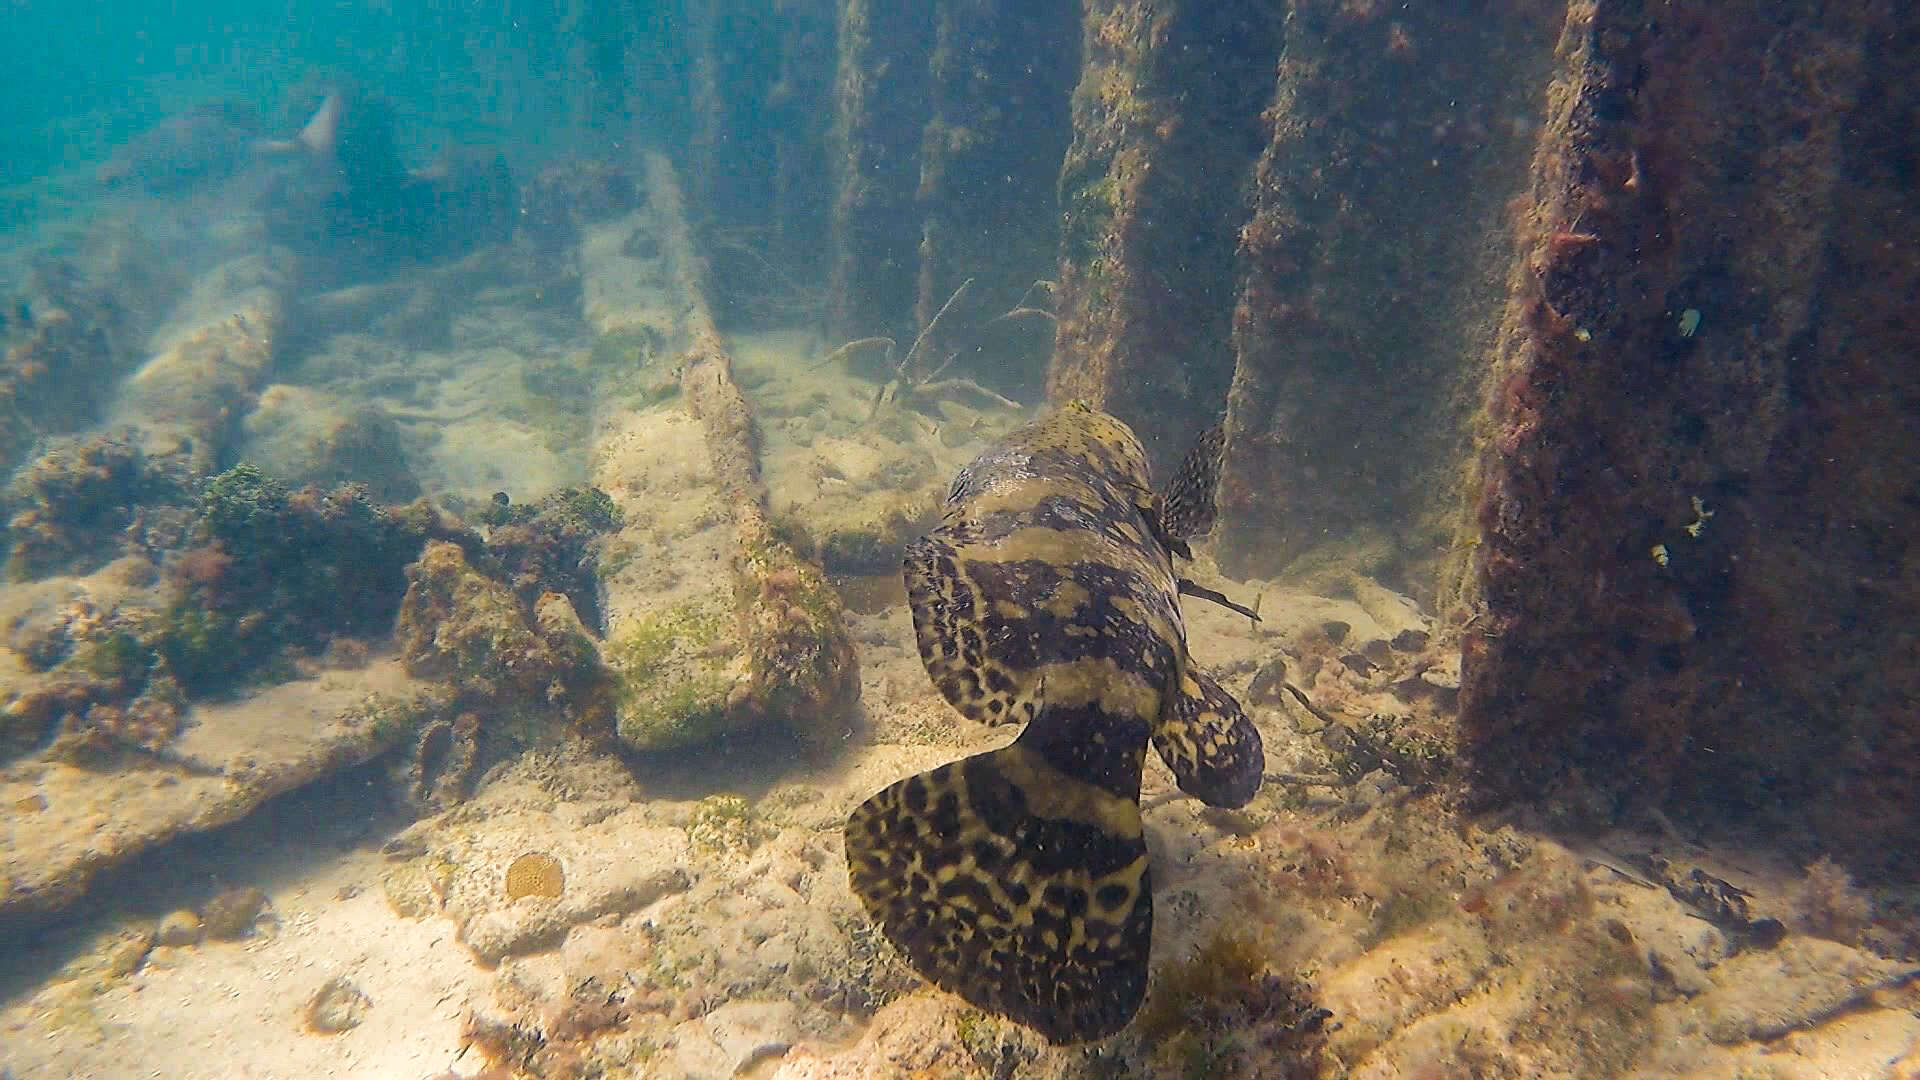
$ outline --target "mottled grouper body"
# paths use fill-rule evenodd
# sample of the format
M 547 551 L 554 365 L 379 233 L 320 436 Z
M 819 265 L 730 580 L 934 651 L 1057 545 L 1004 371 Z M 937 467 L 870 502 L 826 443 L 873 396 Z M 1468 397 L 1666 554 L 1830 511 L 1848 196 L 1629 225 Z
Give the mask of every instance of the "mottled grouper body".
M 940 526 L 908 549 L 904 570 L 919 649 L 934 683 L 950 703 L 975 722 L 1027 724 L 1013 744 L 901 780 L 870 798 L 851 815 L 845 834 L 852 886 L 877 924 L 928 980 L 979 1007 L 1031 1026 L 1057 1044 L 1105 1037 L 1126 1025 L 1141 1003 L 1147 980 L 1153 906 L 1138 794 L 1146 748 L 1152 742 L 1183 790 L 1214 806 L 1243 806 L 1258 789 L 1264 764 L 1260 737 L 1233 697 L 1195 666 L 1188 653 L 1180 603 L 1182 593 L 1225 600 L 1177 577 L 1172 558 L 1188 555 L 1185 538 L 1211 527 L 1223 439 L 1217 429 L 1204 434 L 1163 497 L 1152 491 L 1146 455 L 1131 429 L 1112 416 L 1075 404 L 1014 432 L 968 465 L 954 481 Z

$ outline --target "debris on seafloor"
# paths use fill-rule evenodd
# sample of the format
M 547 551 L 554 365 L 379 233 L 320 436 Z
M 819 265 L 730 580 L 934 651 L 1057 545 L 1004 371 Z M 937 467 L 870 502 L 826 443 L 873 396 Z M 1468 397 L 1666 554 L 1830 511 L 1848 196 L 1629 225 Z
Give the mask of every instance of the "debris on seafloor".
M 1764 949 L 1777 945 L 1787 935 L 1787 928 L 1778 918 L 1770 916 L 1752 917 L 1750 902 L 1752 893 L 1708 872 L 1699 866 L 1684 867 L 1657 853 L 1648 853 L 1641 861 L 1654 879 L 1678 900 L 1695 910 L 1703 918 L 1727 931 L 1738 943 Z

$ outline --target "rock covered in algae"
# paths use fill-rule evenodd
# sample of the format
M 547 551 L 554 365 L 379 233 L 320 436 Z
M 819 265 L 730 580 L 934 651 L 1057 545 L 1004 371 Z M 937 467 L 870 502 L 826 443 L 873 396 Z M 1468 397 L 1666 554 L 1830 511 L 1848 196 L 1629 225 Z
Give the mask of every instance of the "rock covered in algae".
M 612 636 L 606 653 L 616 689 L 616 731 L 623 742 L 638 750 L 653 750 L 695 745 L 734 733 L 783 730 L 801 738 L 821 738 L 834 731 L 838 716 L 858 693 L 857 660 L 843 627 L 840 603 L 817 569 L 797 558 L 788 547 L 769 538 L 745 558 L 741 583 L 728 593 L 711 592 L 624 622 Z
M 388 631 L 406 586 L 405 568 L 417 555 L 425 538 L 447 528 L 431 511 L 417 506 L 394 511 L 378 506 L 364 487 L 347 483 L 327 491 L 312 486 L 295 490 L 251 464 L 242 464 L 210 478 L 203 487 L 192 528 L 192 545 L 170 556 L 167 565 L 171 592 L 166 604 L 143 636 L 190 694 L 223 689 L 291 651 L 315 654 L 339 637 L 371 637 Z
M 25 581 L 60 572 L 83 573 L 108 563 L 126 548 L 145 541 L 161 506 L 176 510 L 184 503 L 185 479 L 176 468 L 150 458 L 138 447 L 110 433 L 52 440 L 41 455 L 22 467 L 6 488 L 3 499 L 8 514 L 6 576 L 11 581 Z
M 619 624 L 608 640 L 605 656 L 614 678 L 616 731 L 621 741 L 636 750 L 655 750 L 696 745 L 740 729 L 739 706 L 745 704 L 749 660 L 726 596 L 695 597 Z
M 418 676 L 450 680 L 463 692 L 490 699 L 544 700 L 550 684 L 567 681 L 574 673 L 566 658 L 553 652 L 543 637 L 530 627 L 512 590 L 472 567 L 459 545 L 433 540 L 407 572 L 410 584 L 402 602 L 395 635 L 410 672 Z
M 560 489 L 531 504 L 497 501 L 480 516 L 489 529 L 485 544 L 488 558 L 499 565 L 501 579 L 508 583 L 524 606 L 537 609 L 543 595 L 554 591 L 565 595 L 585 624 L 598 625 L 598 538 L 621 527 L 623 514 L 603 490 L 588 487 Z
M 747 628 L 752 678 L 750 700 L 761 713 L 776 719 L 792 734 L 807 738 L 830 738 L 840 733 L 840 719 L 859 693 L 858 661 L 846 631 L 843 605 L 818 568 L 769 536 L 762 536 L 747 559 L 743 587 L 749 594 Z

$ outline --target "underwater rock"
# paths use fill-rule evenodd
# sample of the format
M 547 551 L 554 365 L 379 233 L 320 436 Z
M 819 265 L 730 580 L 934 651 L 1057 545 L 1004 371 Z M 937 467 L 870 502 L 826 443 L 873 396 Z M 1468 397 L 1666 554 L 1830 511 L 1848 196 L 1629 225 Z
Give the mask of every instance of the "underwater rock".
M 689 842 L 695 851 L 710 855 L 746 855 L 770 831 L 758 818 L 750 804 L 739 795 L 723 794 L 706 797 L 697 803 L 689 816 L 687 831 Z
M 379 661 L 361 670 L 263 688 L 245 699 L 196 703 L 190 724 L 173 741 L 164 760 L 145 762 L 142 768 L 103 770 L 39 761 L 30 772 L 0 770 L 0 807 L 15 808 L 25 799 L 40 804 L 29 829 L 16 830 L 0 849 L 0 922 L 30 928 L 80 898 L 96 875 L 172 840 L 226 826 L 250 813 L 267 800 L 341 769 L 361 764 L 397 746 L 426 716 L 444 708 L 426 685 L 409 679 L 397 661 Z
M 31 688 L 16 692 L 0 711 L 0 760 L 11 759 L 40 749 L 68 722 L 67 717 L 86 712 L 96 699 L 103 700 L 120 696 L 124 691 L 116 685 L 86 678 L 72 677 L 51 679 Z
M 263 890 L 250 886 L 225 889 L 207 902 L 201 914 L 201 921 L 206 937 L 213 940 L 232 941 L 249 936 L 259 918 L 270 904 Z
M 108 411 L 108 425 L 133 429 L 133 442 L 151 457 L 182 460 L 197 472 L 211 472 L 227 442 L 232 418 L 241 411 L 268 369 L 276 347 L 285 307 L 284 291 L 293 272 L 292 258 L 283 248 L 235 257 L 202 275 L 154 337 L 154 353 L 121 386 Z
M 1442 691 L 1459 691 L 1461 683 L 1461 668 L 1460 655 L 1457 650 L 1449 650 L 1434 659 L 1433 663 L 1423 668 L 1418 676 L 1421 681 Z
M 492 701 L 545 701 L 548 685 L 565 684 L 579 674 L 564 657 L 555 653 L 527 623 L 520 604 L 510 588 L 472 568 L 460 546 L 443 541 L 429 541 L 418 560 L 407 568 L 408 588 L 402 601 L 394 634 L 410 672 L 418 676 L 447 680 L 465 696 Z
M 747 560 L 751 586 L 744 618 L 733 610 L 733 597 L 694 598 L 618 625 L 607 641 L 606 658 L 614 680 L 616 733 L 628 746 L 646 750 L 695 745 L 731 732 L 782 729 L 805 738 L 828 734 L 840 709 L 857 691 L 857 660 L 840 624 L 841 605 L 820 574 L 769 537 L 765 547 Z
M 155 756 L 165 752 L 184 725 L 186 702 L 181 687 L 145 640 L 153 620 L 154 595 L 145 583 L 122 579 L 119 565 L 77 582 L 59 578 L 42 584 L 13 586 L 8 597 L 20 606 L 13 623 L 12 643 L 32 671 L 4 687 L 5 707 L 0 710 L 0 759 L 45 748 L 48 758 L 95 769 L 123 762 L 127 754 Z
M 103 949 L 101 957 L 101 972 L 110 978 L 122 978 L 138 970 L 145 962 L 155 943 L 155 935 L 145 931 L 133 931 L 118 936 Z
M 921 493 L 888 501 L 893 505 L 881 506 L 864 505 L 845 515 L 818 515 L 809 519 L 808 526 L 818 544 L 817 555 L 824 569 L 833 574 L 870 575 L 895 572 L 908 544 L 924 533 L 937 518 L 937 502 Z
M 550 584 L 578 584 L 591 560 L 584 555 L 544 562 L 557 551 L 584 551 L 594 531 L 587 525 L 551 529 L 520 524 L 506 527 L 519 540 L 502 545 L 503 559 L 483 551 L 479 565 L 537 594 L 524 605 L 512 588 L 469 562 L 467 551 L 452 542 L 432 540 L 406 572 L 410 581 L 393 634 L 410 672 L 444 682 L 463 702 L 477 707 L 450 721 L 441 720 L 422 728 L 412 752 L 395 772 L 409 801 L 418 806 L 443 808 L 466 797 L 478 767 L 483 742 L 498 754 L 502 743 L 524 745 L 540 739 L 550 726 L 542 719 L 557 707 L 571 720 L 578 735 L 600 733 L 608 725 L 608 673 L 596 642 L 564 593 L 541 590 Z M 554 514 L 534 519 L 550 526 L 565 515 Z M 490 718 L 483 734 L 481 716 Z
M 393 513 L 376 505 L 362 486 L 344 485 L 327 492 L 310 486 L 293 491 L 252 464 L 241 464 L 208 480 L 202 491 L 191 546 L 175 554 L 168 565 L 172 594 L 140 639 L 164 660 L 189 693 L 202 693 L 228 686 L 290 650 L 317 654 L 335 637 L 369 638 L 388 632 L 407 586 L 406 569 L 427 537 L 454 532 L 423 506 Z
M 41 437 L 71 429 L 91 420 L 96 401 L 117 374 L 117 359 L 112 344 L 122 326 L 109 313 L 84 307 L 77 312 L 54 304 L 26 305 L 28 318 L 10 333 L 0 334 L 4 350 L 0 355 L 0 465 L 8 468 Z
M 1347 583 L 1355 599 L 1400 651 L 1419 651 L 1429 634 L 1431 622 L 1421 613 L 1418 603 L 1408 597 L 1387 588 L 1367 576 L 1356 574 L 1350 576 Z
M 76 622 L 86 623 L 99 615 L 84 590 L 75 587 L 35 598 L 22 605 L 7 627 L 6 644 L 30 670 L 49 671 L 71 655 L 76 643 Z M 16 597 L 21 594 L 16 586 Z
M 1245 697 L 1248 704 L 1259 705 L 1272 705 L 1280 703 L 1283 699 L 1288 676 L 1287 658 L 1283 655 L 1269 660 L 1257 669 L 1249 684 Z
M 561 655 L 571 657 L 575 663 L 583 665 L 597 663 L 598 654 L 597 641 L 586 627 L 570 599 L 562 593 L 549 591 L 542 593 L 534 606 L 534 621 L 536 629 L 554 650 Z
M 422 919 L 441 911 L 449 880 L 457 868 L 444 858 L 422 857 L 410 860 L 385 872 L 382 876 L 382 890 L 390 909 L 401 918 L 413 920 Z
M 177 194 L 230 178 L 249 161 L 263 132 L 258 114 L 241 102 L 210 102 L 166 118 L 117 149 L 95 172 L 96 181 L 110 188 L 137 188 L 155 194 Z
M 293 487 L 312 485 L 328 488 L 347 483 L 364 484 L 373 500 L 385 504 L 405 503 L 419 496 L 421 487 L 408 465 L 396 423 L 377 406 L 353 404 L 323 390 L 274 383 L 262 390 L 254 409 L 242 420 L 242 438 L 234 453 Z
M 1920 968 L 1879 957 L 1839 943 L 1812 938 L 1791 937 L 1769 950 L 1747 950 L 1724 962 L 1714 973 L 1715 988 L 1694 1002 L 1710 1039 L 1719 1044 L 1774 1040 L 1795 1031 L 1813 1029 L 1852 1008 L 1866 1004 L 1873 993 L 1920 980 Z
M 460 923 L 459 939 L 482 963 L 492 965 L 504 959 L 558 946 L 573 927 L 613 914 L 628 914 L 689 887 L 686 837 L 677 829 L 636 825 L 617 816 L 573 834 L 573 842 L 559 846 L 574 870 L 559 896 L 538 896 L 538 900 L 516 900 L 501 889 L 498 865 L 486 877 L 494 887 L 478 892 L 464 873 L 454 880 L 447 898 L 447 913 Z M 598 853 L 587 847 L 589 842 L 612 845 Z
M 309 1000 L 303 1013 L 307 1029 L 315 1033 L 336 1034 L 349 1030 L 359 1025 L 372 1005 L 372 1000 L 344 975 L 337 975 L 325 982 Z
M 176 467 L 150 458 L 119 434 L 99 434 L 55 440 L 38 458 L 23 467 L 8 484 L 5 501 L 9 513 L 6 576 L 10 581 L 23 581 L 60 573 L 86 573 L 111 561 L 146 539 L 146 528 L 127 533 L 157 507 L 180 507 L 187 491 L 187 476 Z
M 750 700 L 761 715 L 801 738 L 825 740 L 839 733 L 845 711 L 859 696 L 858 660 L 844 626 L 845 615 L 842 603 L 819 569 L 768 535 L 765 519 L 757 516 L 741 525 L 742 545 L 748 549 L 742 582 L 748 594 L 747 638 L 752 678 Z
M 725 1004 L 697 1019 L 687 1020 L 672 1032 L 673 1062 L 689 1076 L 739 1076 L 755 1065 L 782 1057 L 801 1036 L 796 1007 L 787 1001 L 736 1001 Z
M 650 211 L 591 226 L 581 244 L 583 316 L 604 339 L 615 334 L 658 338 L 668 355 L 678 354 L 679 399 L 613 411 L 597 426 L 593 473 L 596 484 L 618 497 L 622 524 L 604 546 L 623 555 L 601 571 L 607 631 L 603 652 L 610 672 L 615 732 L 631 748 L 644 751 L 694 745 L 732 733 L 783 730 L 806 737 L 828 737 L 858 692 L 854 653 L 846 637 L 838 601 L 815 568 L 771 536 L 759 460 L 760 438 L 752 410 L 733 377 L 731 357 L 716 329 L 701 285 L 702 271 L 671 164 L 658 153 L 646 156 Z M 659 241 L 653 253 L 633 243 L 643 232 Z M 633 558 L 641 551 L 667 553 L 668 558 Z
M 527 612 L 535 613 L 544 594 L 554 591 L 564 594 L 582 624 L 596 627 L 600 624 L 597 539 L 620 528 L 623 514 L 608 495 L 599 488 L 566 488 L 550 493 L 536 503 L 498 502 L 479 516 L 487 526 L 486 553 L 499 564 L 504 577 Z
M 480 720 L 478 713 L 467 711 L 450 720 L 439 718 L 422 725 L 406 760 L 404 775 L 404 792 L 408 802 L 423 809 L 444 810 L 463 800 L 469 794 L 478 768 Z
M 654 613 L 617 623 L 608 637 L 605 656 L 615 686 L 615 732 L 632 749 L 646 751 L 696 745 L 741 728 L 748 718 L 738 711 L 746 702 L 750 666 L 727 598 L 717 596 L 707 600 L 691 599 Z
M 81 710 L 67 709 L 46 755 L 48 759 L 81 764 L 103 764 L 115 760 L 121 751 L 130 750 L 157 756 L 171 744 L 184 725 L 186 702 L 177 682 L 163 673 L 148 675 L 139 695 L 121 705 L 98 700 Z
M 180 909 L 168 914 L 161 919 L 155 930 L 155 941 L 158 945 L 172 947 L 185 947 L 200 943 L 204 933 L 203 923 L 199 915 L 189 909 Z

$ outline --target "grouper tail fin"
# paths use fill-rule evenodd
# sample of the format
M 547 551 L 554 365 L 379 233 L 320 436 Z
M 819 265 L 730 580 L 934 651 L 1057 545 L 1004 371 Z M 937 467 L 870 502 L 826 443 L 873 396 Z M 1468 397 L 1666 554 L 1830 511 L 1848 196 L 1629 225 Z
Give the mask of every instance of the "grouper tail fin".
M 1137 803 L 1056 769 L 1018 740 L 1009 747 L 972 756 L 896 782 L 857 807 L 846 824 L 845 839 L 852 888 L 874 921 L 924 977 L 975 1006 L 1030 1026 L 1056 1044 L 1102 1038 L 1124 1027 L 1139 1007 L 1147 982 L 1152 916 L 1147 854 Z

